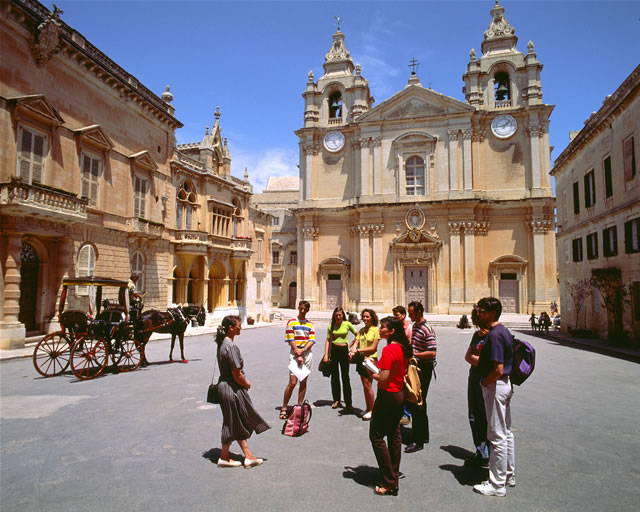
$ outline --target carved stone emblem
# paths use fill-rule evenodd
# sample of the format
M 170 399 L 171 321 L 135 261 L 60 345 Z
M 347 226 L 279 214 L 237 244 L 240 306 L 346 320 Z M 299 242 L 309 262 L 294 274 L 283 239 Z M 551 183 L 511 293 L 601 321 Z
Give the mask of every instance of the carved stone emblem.
M 38 66 L 43 65 L 49 61 L 53 55 L 59 52 L 62 44 L 61 39 L 62 29 L 59 17 L 64 12 L 54 4 L 54 11 L 48 18 L 37 27 L 32 39 L 31 49 L 35 61 Z
M 410 231 L 418 230 L 418 231 L 422 229 L 425 223 L 425 215 L 421 210 L 417 208 L 413 208 L 408 211 L 405 218 L 405 222 L 407 227 Z

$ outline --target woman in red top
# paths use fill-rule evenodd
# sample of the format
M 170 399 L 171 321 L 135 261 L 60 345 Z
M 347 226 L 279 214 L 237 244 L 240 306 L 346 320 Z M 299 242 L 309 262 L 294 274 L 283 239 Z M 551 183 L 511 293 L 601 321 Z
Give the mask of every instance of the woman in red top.
M 406 389 L 404 385 L 404 378 L 409 360 L 412 355 L 411 345 L 405 334 L 403 323 L 395 317 L 386 317 L 381 320 L 380 337 L 387 340 L 388 344 L 382 351 L 382 355 L 378 363 L 379 373 L 370 375 L 378 382 L 378 392 L 373 409 L 370 427 L 369 436 L 383 479 L 382 483 L 375 488 L 375 493 L 379 495 L 398 495 L 398 479 L 402 445 L 400 427 L 400 420 L 403 414 L 403 407 L 406 397 Z M 388 448 L 385 440 L 385 436 L 388 441 Z

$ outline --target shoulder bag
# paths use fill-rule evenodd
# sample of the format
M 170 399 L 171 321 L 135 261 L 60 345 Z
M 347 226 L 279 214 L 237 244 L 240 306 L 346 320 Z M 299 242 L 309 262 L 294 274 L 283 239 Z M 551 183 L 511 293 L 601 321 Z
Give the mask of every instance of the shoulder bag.
M 207 403 L 219 404 L 220 402 L 218 388 L 218 383 L 214 383 L 215 375 L 215 371 L 217 364 L 218 357 L 216 353 L 216 360 L 214 364 L 214 369 L 211 382 L 208 388 L 207 397 Z

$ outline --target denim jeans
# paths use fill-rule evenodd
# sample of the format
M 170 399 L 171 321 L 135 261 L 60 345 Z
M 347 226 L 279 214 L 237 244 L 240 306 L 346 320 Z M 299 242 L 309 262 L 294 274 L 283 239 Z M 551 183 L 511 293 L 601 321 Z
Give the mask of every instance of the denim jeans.
M 497 488 L 505 488 L 507 477 L 515 474 L 515 443 L 511 425 L 511 416 L 510 405 L 513 394 L 513 389 L 508 376 L 504 376 L 496 382 L 482 388 L 488 425 L 487 437 L 491 447 L 489 461 L 489 477 L 492 484 Z
M 476 449 L 475 457 L 485 459 L 489 459 L 489 448 L 487 438 L 487 420 L 482 389 L 480 382 L 482 378 L 478 372 L 470 372 L 468 379 L 468 387 L 467 391 L 468 405 L 468 417 L 474 445 Z

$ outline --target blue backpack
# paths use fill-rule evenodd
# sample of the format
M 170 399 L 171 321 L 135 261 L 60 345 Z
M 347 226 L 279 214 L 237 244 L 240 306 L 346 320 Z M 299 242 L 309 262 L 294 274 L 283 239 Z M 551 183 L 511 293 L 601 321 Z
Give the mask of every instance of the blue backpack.
M 535 357 L 536 353 L 534 347 L 529 343 L 525 341 L 517 339 L 513 336 L 513 364 L 510 379 L 513 385 L 521 385 L 533 373 L 535 366 Z

